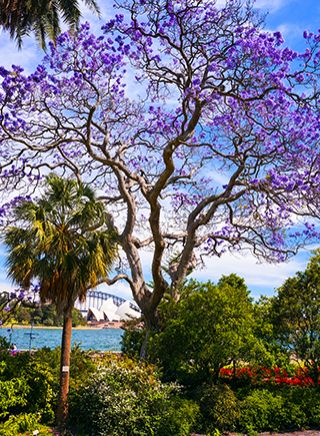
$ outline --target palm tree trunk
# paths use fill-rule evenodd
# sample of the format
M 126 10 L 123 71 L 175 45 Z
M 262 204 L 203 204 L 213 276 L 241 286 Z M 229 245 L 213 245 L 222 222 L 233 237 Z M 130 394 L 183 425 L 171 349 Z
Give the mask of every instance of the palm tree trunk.
M 68 404 L 67 400 L 69 388 L 70 366 L 71 341 L 72 329 L 72 318 L 71 311 L 69 311 L 64 314 L 63 330 L 62 337 L 61 350 L 60 373 L 60 388 L 58 404 L 56 419 L 58 428 L 59 430 L 63 430 L 65 426 L 68 413 Z

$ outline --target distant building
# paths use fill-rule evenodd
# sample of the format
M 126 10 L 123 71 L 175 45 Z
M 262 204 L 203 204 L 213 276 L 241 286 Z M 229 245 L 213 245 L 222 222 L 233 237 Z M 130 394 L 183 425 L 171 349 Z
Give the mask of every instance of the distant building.
M 88 291 L 86 301 L 81 303 L 79 300 L 76 301 L 75 308 L 79 309 L 86 320 L 96 323 L 97 322 L 114 323 L 118 323 L 122 321 L 126 321 L 132 319 L 136 319 L 141 317 L 141 312 L 137 305 L 123 298 L 101 291 L 94 290 L 96 291 Z M 34 302 L 35 304 L 39 304 L 39 295 L 32 293 L 25 293 L 24 299 Z M 5 291 L 0 294 L 1 296 L 9 301 L 10 297 L 10 292 Z
M 132 319 L 136 319 L 141 317 L 141 313 L 138 307 L 131 302 L 120 297 L 114 296 L 114 295 L 99 291 L 89 291 L 87 297 L 86 301 L 82 303 L 76 302 L 75 307 L 79 309 L 87 320 L 94 323 L 99 322 L 113 322 L 126 321 Z

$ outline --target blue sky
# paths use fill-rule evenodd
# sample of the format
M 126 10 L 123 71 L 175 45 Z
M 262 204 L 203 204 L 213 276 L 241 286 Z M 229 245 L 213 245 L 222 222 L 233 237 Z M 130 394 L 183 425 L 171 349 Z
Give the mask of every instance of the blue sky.
M 288 276 L 293 275 L 296 271 L 304 269 L 310 256 L 311 250 L 317 247 L 307 247 L 290 261 L 279 265 L 272 265 L 264 263 L 260 264 L 251 256 L 231 255 L 226 255 L 219 259 L 209 259 L 205 268 L 195 273 L 195 277 L 202 280 L 210 279 L 215 281 L 223 274 L 228 274 L 234 272 L 245 278 L 248 286 L 255 298 L 262 294 L 271 295 L 276 287 L 280 285 Z M 271 31 L 280 30 L 284 37 L 286 45 L 298 50 L 303 47 L 303 41 L 302 34 L 305 29 L 316 32 L 320 27 L 320 0 L 257 0 L 256 5 L 263 13 L 267 13 L 266 20 L 266 29 Z M 32 38 L 26 38 L 22 51 L 18 51 L 14 43 L 8 39 L 8 35 L 0 30 L 0 66 L 9 67 L 13 64 L 21 65 L 30 73 L 44 55 Z M 92 23 L 93 28 L 97 33 L 105 20 L 113 14 L 111 1 L 98 0 L 102 13 L 102 19 L 99 21 L 93 17 L 91 12 L 83 7 L 83 17 Z M 7 290 L 12 286 L 7 279 L 4 264 L 4 248 L 0 245 L 0 290 Z M 125 298 L 130 298 L 131 292 L 125 284 L 119 284 L 107 290 Z M 151 253 L 146 253 L 143 257 L 145 269 L 148 270 L 148 259 Z M 224 0 L 218 0 L 219 3 Z

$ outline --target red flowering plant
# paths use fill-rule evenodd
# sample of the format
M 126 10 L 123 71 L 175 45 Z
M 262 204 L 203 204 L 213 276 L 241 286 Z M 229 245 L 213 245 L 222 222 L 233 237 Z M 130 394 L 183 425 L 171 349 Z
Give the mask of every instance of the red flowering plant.
M 221 369 L 219 374 L 220 378 L 227 382 L 236 382 L 236 384 L 251 384 L 256 386 L 258 385 L 273 384 L 278 385 L 309 386 L 314 385 L 314 382 L 310 376 L 307 367 L 295 367 L 283 368 L 275 367 L 271 368 L 261 367 L 254 367 L 244 366 L 236 369 L 226 367 Z

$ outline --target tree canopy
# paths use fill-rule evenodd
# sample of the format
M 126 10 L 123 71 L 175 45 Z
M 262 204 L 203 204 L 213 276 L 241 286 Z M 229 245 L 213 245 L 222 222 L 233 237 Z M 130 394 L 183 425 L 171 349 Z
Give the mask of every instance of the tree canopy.
M 217 285 L 210 282 L 202 283 L 191 281 L 183 288 L 179 302 L 170 301 L 165 303 L 161 306 L 162 324 L 160 332 L 153 337 L 150 346 L 153 357 L 159 361 L 166 378 L 178 380 L 187 385 L 198 384 L 209 379 L 216 380 L 222 367 L 245 357 L 256 342 L 253 335 L 253 307 L 249 296 L 249 292 L 243 280 L 234 274 L 223 276 Z
M 286 351 L 290 353 L 293 358 L 304 363 L 310 371 L 310 375 L 313 377 L 316 384 L 318 383 L 320 362 L 319 358 L 320 348 L 320 253 L 319 249 L 310 260 L 305 271 L 299 272 L 294 276 L 287 279 L 282 286 L 278 289 L 277 294 L 271 301 L 270 316 L 274 326 L 274 336 L 279 341 Z
M 74 180 L 64 180 L 53 174 L 46 178 L 48 186 L 39 200 L 35 202 L 23 200 L 14 208 L 15 226 L 7 227 L 4 240 L 9 252 L 7 258 L 8 275 L 19 285 L 28 290 L 32 280 L 39 282 L 40 295 L 41 301 L 54 303 L 60 313 L 66 314 L 72 309 L 77 298 L 84 301 L 88 289 L 96 286 L 107 276 L 117 251 L 117 235 L 104 208 L 103 203 L 96 200 L 93 190 L 86 185 L 81 184 Z
M 9 70 L 1 68 L 0 125 L 1 187 L 5 193 L 17 188 L 22 196 L 38 185 L 48 168 L 81 178 L 98 189 L 117 225 L 125 260 L 122 269 L 108 284 L 124 279 L 128 282 L 149 326 L 155 324 L 155 311 L 165 292 L 176 293 L 188 272 L 199 266 L 207 255 L 220 256 L 228 250 L 248 250 L 258 257 L 273 261 L 284 261 L 308 240 L 318 240 L 318 232 L 306 217 L 319 217 L 319 152 L 318 87 L 320 35 L 305 32 L 306 49 L 301 54 L 286 47 L 280 32 L 265 32 L 253 8 L 238 1 L 229 1 L 221 7 L 214 1 L 127 0 L 118 5 L 121 10 L 103 27 L 103 35 L 93 35 L 88 24 L 83 24 L 78 32 L 62 34 L 43 61 L 32 74 L 26 75 L 18 65 Z M 150 250 L 152 289 L 144 274 L 142 256 L 146 249 Z M 3 217 L 15 200 L 8 198 L 0 210 Z

